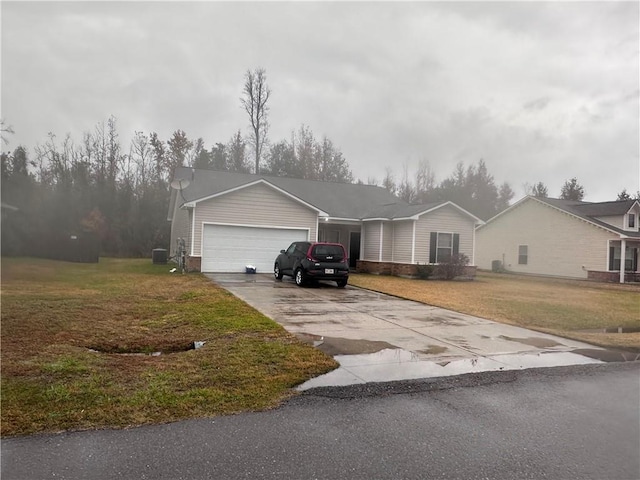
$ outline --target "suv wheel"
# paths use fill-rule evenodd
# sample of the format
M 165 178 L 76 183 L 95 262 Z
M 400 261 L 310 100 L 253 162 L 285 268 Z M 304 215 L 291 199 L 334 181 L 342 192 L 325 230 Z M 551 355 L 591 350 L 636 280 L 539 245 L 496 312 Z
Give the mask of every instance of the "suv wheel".
M 283 275 L 278 264 L 279 263 L 275 263 L 274 268 L 274 276 L 276 280 L 282 280 L 283 276 Z
M 295 283 L 299 286 L 302 286 L 305 282 L 305 278 L 303 270 L 301 268 L 297 268 L 294 274 Z
M 346 280 L 340 280 L 336 281 L 338 288 L 343 288 L 347 285 L 348 281 L 348 280 L 344 279 Z

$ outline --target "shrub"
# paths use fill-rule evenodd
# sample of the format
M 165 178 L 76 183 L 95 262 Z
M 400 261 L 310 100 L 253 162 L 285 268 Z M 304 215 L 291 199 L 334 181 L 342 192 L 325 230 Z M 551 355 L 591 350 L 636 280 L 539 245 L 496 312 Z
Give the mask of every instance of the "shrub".
M 450 259 L 437 265 L 434 272 L 437 277 L 447 280 L 451 280 L 458 276 L 463 275 L 466 267 L 469 263 L 469 258 L 464 254 L 455 254 L 457 255 L 452 255 Z
M 417 275 L 419 279 L 427 280 L 433 273 L 434 271 L 434 267 L 433 265 L 425 264 L 419 264 L 419 262 L 416 266 Z

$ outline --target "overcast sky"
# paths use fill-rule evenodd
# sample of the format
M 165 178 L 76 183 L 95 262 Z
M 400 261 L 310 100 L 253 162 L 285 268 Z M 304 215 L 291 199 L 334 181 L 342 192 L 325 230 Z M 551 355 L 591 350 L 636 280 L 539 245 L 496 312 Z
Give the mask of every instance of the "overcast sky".
M 239 102 L 246 70 L 265 67 L 270 88 L 270 140 L 283 140 L 305 123 L 319 140 L 326 135 L 343 153 L 357 178 L 382 180 L 387 166 L 400 178 L 405 164 L 412 173 L 423 158 L 429 161 L 438 182 L 450 175 L 459 161 L 469 165 L 483 158 L 498 184 L 506 180 L 521 198 L 524 183 L 545 182 L 551 196 L 558 196 L 563 182 L 574 175 L 585 188 L 587 201 L 613 200 L 624 187 L 632 193 L 640 189 L 639 2 L 384 2 L 196 2 L 2 2 L 2 93 L 1 116 L 15 131 L 3 151 L 25 144 L 30 152 L 52 132 L 62 139 L 67 132 L 79 143 L 83 133 L 113 115 L 126 153 L 134 131 L 155 132 L 166 141 L 176 129 L 183 129 L 192 140 L 202 136 L 207 147 L 227 140 L 239 129 L 248 134 L 248 119 Z

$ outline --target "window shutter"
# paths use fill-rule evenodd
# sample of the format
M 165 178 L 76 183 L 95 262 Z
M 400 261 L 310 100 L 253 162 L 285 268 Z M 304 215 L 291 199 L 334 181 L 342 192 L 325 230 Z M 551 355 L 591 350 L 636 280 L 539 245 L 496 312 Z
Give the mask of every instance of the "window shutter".
M 437 232 L 431 232 L 430 235 L 430 244 L 429 259 L 429 263 L 436 263 L 437 238 Z
M 457 255 L 459 252 L 459 234 L 455 233 L 453 235 L 453 255 Z

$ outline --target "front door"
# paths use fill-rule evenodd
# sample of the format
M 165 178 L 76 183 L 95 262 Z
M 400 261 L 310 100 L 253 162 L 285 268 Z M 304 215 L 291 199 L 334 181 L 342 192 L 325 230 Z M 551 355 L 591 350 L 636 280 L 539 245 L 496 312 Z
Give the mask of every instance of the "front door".
M 360 250 L 361 232 L 350 232 L 349 251 L 349 267 L 355 269 L 358 263 L 356 263 L 360 256 Z

